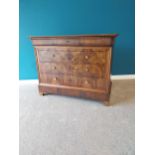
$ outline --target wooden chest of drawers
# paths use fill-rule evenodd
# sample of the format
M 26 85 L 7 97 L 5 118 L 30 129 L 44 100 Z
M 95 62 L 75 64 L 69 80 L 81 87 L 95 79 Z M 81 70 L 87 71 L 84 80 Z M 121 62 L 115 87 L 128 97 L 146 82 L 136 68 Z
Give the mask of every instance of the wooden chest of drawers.
M 110 96 L 111 85 L 110 74 L 111 63 L 112 47 L 114 43 L 114 39 L 117 35 L 108 34 L 106 35 L 89 35 L 67 36 L 61 36 L 39 37 L 31 37 L 32 43 L 34 47 L 35 51 L 38 72 L 39 84 L 39 90 L 40 94 L 55 94 L 82 97 L 96 100 L 100 100 L 107 104 L 109 100 Z

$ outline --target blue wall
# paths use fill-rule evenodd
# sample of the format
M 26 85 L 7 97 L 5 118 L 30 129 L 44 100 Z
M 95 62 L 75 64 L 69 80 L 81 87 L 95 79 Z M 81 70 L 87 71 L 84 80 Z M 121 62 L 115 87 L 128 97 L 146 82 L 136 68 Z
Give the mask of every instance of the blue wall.
M 135 40 L 134 19 L 135 9 L 134 11 L 135 4 L 134 0 L 20 0 L 20 30 L 19 65 L 20 79 L 37 79 L 37 74 L 35 58 L 33 48 L 31 42 L 28 37 L 31 35 L 39 36 L 42 35 L 58 35 L 81 34 L 89 34 L 112 33 L 117 33 L 120 35 L 116 40 L 113 55 L 112 70 L 112 74 L 135 74 Z

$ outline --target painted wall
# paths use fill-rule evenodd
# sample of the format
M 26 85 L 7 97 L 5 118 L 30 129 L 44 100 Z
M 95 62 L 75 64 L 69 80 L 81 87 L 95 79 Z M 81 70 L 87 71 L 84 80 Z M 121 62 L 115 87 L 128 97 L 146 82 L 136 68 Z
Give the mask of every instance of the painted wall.
M 135 16 L 134 5 L 134 0 L 20 0 L 20 31 L 19 64 L 19 69 L 20 75 L 19 79 L 37 79 L 37 74 L 35 58 L 33 48 L 28 36 L 33 35 L 37 36 L 44 35 L 59 35 L 82 34 L 89 34 L 112 33 L 117 33 L 120 35 L 116 40 L 113 52 L 112 70 L 112 74 L 135 74 L 135 42 L 134 38 L 135 34 L 134 29 L 135 22 L 134 21 Z

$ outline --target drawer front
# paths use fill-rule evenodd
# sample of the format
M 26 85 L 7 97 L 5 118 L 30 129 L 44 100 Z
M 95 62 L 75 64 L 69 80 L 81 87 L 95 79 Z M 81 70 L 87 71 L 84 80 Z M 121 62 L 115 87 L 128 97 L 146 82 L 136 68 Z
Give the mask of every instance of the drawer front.
M 59 76 L 68 76 L 68 75 L 72 76 L 83 77 L 100 78 L 104 78 L 105 72 L 105 65 L 99 64 L 67 64 L 59 63 L 61 64 L 53 63 L 42 63 L 39 68 L 40 70 L 40 74 L 45 74 Z
M 34 46 L 46 46 L 44 45 L 49 46 L 112 46 L 114 41 L 113 42 L 113 38 L 107 37 L 79 37 L 81 38 L 77 37 L 79 38 L 52 38 L 36 39 L 33 39 L 32 42 Z
M 37 48 L 38 54 L 38 58 L 40 63 L 44 63 L 46 62 L 51 63 L 49 62 L 62 63 L 62 62 L 76 64 L 82 63 L 85 64 L 104 64 L 106 63 L 107 51 L 111 48 L 105 47 L 56 47 L 53 46 L 49 47 L 39 47 Z
M 53 75 L 41 74 L 40 79 L 40 83 L 44 83 L 48 84 L 59 85 L 70 86 L 82 88 L 100 89 L 105 89 L 105 80 L 101 78 L 99 79 L 90 78 L 84 77 L 68 76 L 61 76 Z

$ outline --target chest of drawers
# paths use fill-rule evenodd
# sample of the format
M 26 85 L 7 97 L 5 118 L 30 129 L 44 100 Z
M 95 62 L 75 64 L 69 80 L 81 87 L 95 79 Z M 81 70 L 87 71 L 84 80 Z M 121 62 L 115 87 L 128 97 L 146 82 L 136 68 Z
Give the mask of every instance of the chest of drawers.
M 59 36 L 37 37 L 31 37 L 32 43 L 34 47 L 36 58 L 38 72 L 39 86 L 39 90 L 40 94 L 54 94 L 72 96 L 104 101 L 107 105 L 110 97 L 111 85 L 110 73 L 111 69 L 111 63 L 112 49 L 114 42 L 114 40 L 117 35 L 115 34 L 103 34 L 101 35 L 89 35 L 67 36 Z

